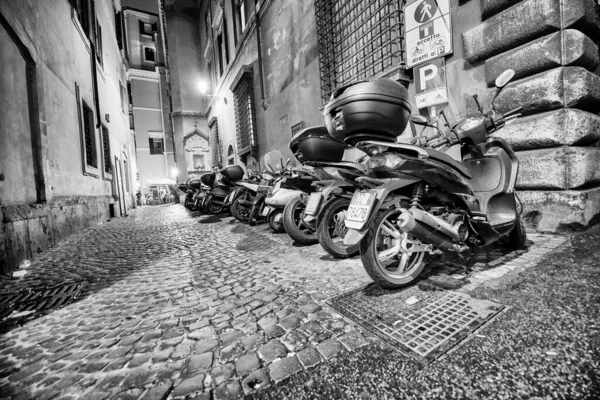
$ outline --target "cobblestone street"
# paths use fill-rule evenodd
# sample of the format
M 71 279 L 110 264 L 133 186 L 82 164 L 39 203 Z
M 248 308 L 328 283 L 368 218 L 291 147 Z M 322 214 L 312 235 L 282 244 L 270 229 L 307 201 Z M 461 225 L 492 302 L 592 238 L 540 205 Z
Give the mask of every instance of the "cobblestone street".
M 61 285 L 67 282 L 86 282 L 81 298 L 62 308 L 48 312 L 20 326 L 9 326 L 10 318 L 5 321 L 5 332 L 0 335 L 0 392 L 3 398 L 44 399 L 57 398 L 118 399 L 199 398 L 226 399 L 254 393 L 299 372 L 325 362 L 335 362 L 341 352 L 351 352 L 378 339 L 335 312 L 325 304 L 325 300 L 370 282 L 358 259 L 333 261 L 319 246 L 296 247 L 287 235 L 272 235 L 266 223 L 253 228 L 239 224 L 229 217 L 195 216 L 178 204 L 141 208 L 133 216 L 90 228 L 71 237 L 37 258 L 22 279 L 3 279 L 1 295 Z M 530 264 L 562 243 L 565 237 L 530 235 L 535 248 L 528 253 L 493 250 L 474 254 L 470 268 L 469 281 L 461 290 L 468 290 L 485 281 Z M 461 268 L 449 262 L 442 273 L 458 275 Z

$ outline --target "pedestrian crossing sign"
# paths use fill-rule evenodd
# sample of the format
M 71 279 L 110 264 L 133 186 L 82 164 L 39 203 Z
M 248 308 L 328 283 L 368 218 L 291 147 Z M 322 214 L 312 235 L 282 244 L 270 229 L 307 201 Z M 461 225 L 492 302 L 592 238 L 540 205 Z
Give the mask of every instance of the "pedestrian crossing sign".
M 409 0 L 404 10 L 406 51 L 407 68 L 411 68 L 437 58 L 453 53 L 452 30 L 450 8 L 450 0 Z

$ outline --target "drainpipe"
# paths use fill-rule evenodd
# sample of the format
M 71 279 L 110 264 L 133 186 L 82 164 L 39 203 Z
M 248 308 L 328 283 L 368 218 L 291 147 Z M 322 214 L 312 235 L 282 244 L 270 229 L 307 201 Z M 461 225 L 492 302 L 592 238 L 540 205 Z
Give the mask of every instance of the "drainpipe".
M 255 15 L 256 23 L 258 59 L 259 69 L 259 75 L 261 94 L 261 104 L 263 109 L 266 110 L 268 106 L 265 98 L 264 83 L 263 67 L 262 58 L 262 47 L 261 40 L 260 23 L 259 12 L 257 9 L 257 4 L 256 0 L 254 0 Z

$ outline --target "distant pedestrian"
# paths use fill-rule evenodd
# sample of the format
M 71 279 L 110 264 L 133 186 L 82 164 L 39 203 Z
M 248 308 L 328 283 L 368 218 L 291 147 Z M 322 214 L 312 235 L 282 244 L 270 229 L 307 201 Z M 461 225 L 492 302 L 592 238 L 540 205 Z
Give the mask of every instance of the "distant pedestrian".
M 142 204 L 141 200 L 142 196 L 141 192 L 140 191 L 139 189 L 136 194 L 137 204 L 139 206 L 143 205 Z

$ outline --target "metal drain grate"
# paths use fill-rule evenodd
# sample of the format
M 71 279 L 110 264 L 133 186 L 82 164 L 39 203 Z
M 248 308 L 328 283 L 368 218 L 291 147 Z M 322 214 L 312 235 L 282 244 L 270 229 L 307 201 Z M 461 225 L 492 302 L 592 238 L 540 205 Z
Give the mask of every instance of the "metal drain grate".
M 472 298 L 464 293 L 452 292 L 420 292 L 413 287 L 405 292 L 385 292 L 378 288 L 368 287 L 355 290 L 331 300 L 330 305 L 341 313 L 353 320 L 402 352 L 423 363 L 429 363 L 468 340 L 474 333 L 507 309 L 507 307 L 497 303 Z M 405 300 L 413 293 L 419 293 L 421 300 L 413 307 L 408 306 Z M 379 290 L 378 294 L 373 292 Z
M 70 303 L 79 297 L 86 284 L 85 280 L 43 288 L 27 290 L 29 291 L 5 295 L 0 295 L 0 322 L 10 316 L 14 311 L 21 312 L 30 312 L 36 313 L 52 309 L 58 308 Z M 28 314 L 31 318 L 32 313 Z

